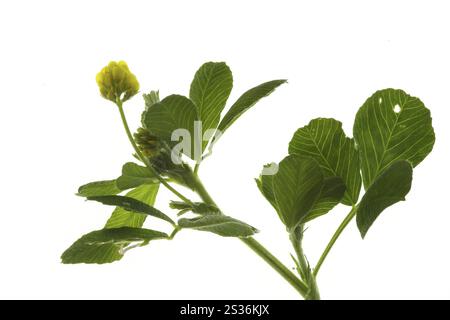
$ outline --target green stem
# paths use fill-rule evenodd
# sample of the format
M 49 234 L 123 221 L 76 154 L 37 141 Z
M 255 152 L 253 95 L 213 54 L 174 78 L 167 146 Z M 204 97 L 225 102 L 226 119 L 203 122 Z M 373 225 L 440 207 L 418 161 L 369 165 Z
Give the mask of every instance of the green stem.
M 309 264 L 304 253 L 302 245 L 304 227 L 303 223 L 290 233 L 290 239 L 294 248 L 297 258 L 298 264 L 297 268 L 298 272 L 302 279 L 306 284 L 308 288 L 308 292 L 304 299 L 308 300 L 320 300 L 320 296 L 315 277 L 313 274 Z
M 298 292 L 304 297 L 306 297 L 309 290 L 305 284 L 297 277 L 285 266 L 263 246 L 256 240 L 251 237 L 246 238 L 241 238 L 239 239 L 249 247 L 265 261 L 277 272 Z
M 262 245 L 258 241 L 251 237 L 241 238 L 239 239 L 243 242 L 265 261 L 277 272 L 298 292 L 304 297 L 308 295 L 309 288 L 296 276 L 282 263 L 273 255 Z M 201 181 L 198 176 L 194 174 L 194 179 L 196 188 L 196 192 L 205 203 L 213 205 L 217 207 L 217 205 L 209 194 Z
M 327 246 L 318 261 L 313 273 L 314 277 L 316 277 L 322 265 L 333 246 L 343 231 L 356 214 L 357 206 L 353 206 L 351 210 L 339 226 L 338 228 L 330 240 Z
M 253 238 L 249 237 L 250 238 L 239 238 L 273 268 L 276 271 L 296 290 L 304 297 L 307 296 L 309 290 L 307 286 L 263 246 Z M 122 122 L 129 140 L 133 147 L 137 155 L 141 160 L 163 185 L 176 195 L 182 200 L 187 203 L 191 203 L 191 201 L 180 193 L 166 182 L 154 169 L 146 157 L 145 158 L 136 144 L 128 125 L 123 108 L 122 102 L 118 99 L 116 102 L 121 116 Z M 202 199 L 205 202 L 212 205 L 217 206 L 213 199 L 209 194 L 196 173 L 193 173 L 196 189 L 195 187 L 197 193 Z M 172 239 L 179 230 L 180 229 L 176 227 L 168 239 Z M 195 169 L 198 170 L 198 164 Z
M 176 225 L 174 229 L 171 234 L 170 234 L 168 239 L 171 240 L 175 237 L 175 236 L 181 229 L 182 228 Z
M 195 186 L 195 191 L 205 203 L 210 204 L 217 207 L 217 205 L 206 189 L 202 182 L 197 174 L 193 173 L 193 178 Z
M 298 232 L 298 236 L 297 236 L 296 231 L 291 232 L 290 237 L 290 239 L 296 254 L 298 263 L 299 265 L 298 272 L 304 281 L 309 270 L 309 266 L 303 251 L 302 244 L 304 226 L 302 225 L 298 227 L 301 229 L 297 231 Z
M 129 128 L 123 108 L 123 102 L 118 98 L 116 101 L 120 114 L 122 122 L 129 140 L 135 151 L 137 155 L 140 159 L 146 166 L 163 185 L 177 196 L 182 200 L 187 203 L 191 203 L 191 201 L 180 193 L 169 184 L 157 173 L 151 164 L 148 160 L 142 153 L 138 146 L 137 146 L 132 134 Z

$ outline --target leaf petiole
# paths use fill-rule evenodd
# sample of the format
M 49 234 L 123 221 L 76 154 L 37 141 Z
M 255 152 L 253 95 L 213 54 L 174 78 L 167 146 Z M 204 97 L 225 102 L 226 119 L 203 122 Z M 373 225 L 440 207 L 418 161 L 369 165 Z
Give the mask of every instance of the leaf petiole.
M 199 166 L 200 168 L 200 163 L 199 162 L 195 164 L 194 170 L 194 174 L 197 175 L 198 174 Z
M 175 236 L 181 229 L 181 226 L 180 228 L 177 224 L 174 229 L 170 235 L 169 234 L 168 240 L 172 240 Z
M 297 270 L 301 278 L 306 284 L 308 288 L 307 295 L 304 296 L 306 300 L 320 300 L 320 295 L 316 284 L 315 277 L 312 273 L 309 263 L 303 251 L 302 243 L 304 231 L 304 225 L 302 224 L 290 232 L 290 239 L 294 249 L 297 256 L 297 260 L 293 257 L 296 264 Z
M 333 235 L 318 261 L 316 266 L 313 271 L 313 276 L 316 277 L 322 265 L 333 246 L 343 231 L 347 226 L 351 220 L 355 217 L 358 205 L 354 205 L 351 210 L 341 223 L 338 228 Z
M 294 231 L 291 232 L 289 237 L 292 244 L 297 257 L 296 261 L 298 262 L 298 272 L 302 279 L 305 280 L 309 268 L 308 263 L 305 256 L 303 252 L 302 243 L 303 231 L 304 227 L 303 225 L 298 227 L 299 228 L 298 232 Z

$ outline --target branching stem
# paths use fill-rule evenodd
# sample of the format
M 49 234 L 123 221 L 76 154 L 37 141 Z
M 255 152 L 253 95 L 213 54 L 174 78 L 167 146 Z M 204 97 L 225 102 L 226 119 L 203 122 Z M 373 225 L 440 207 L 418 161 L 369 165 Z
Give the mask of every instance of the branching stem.
M 265 261 L 276 271 L 298 292 L 304 297 L 306 297 L 310 289 L 282 263 L 257 241 L 251 237 L 246 238 L 239 238 Z M 118 99 L 116 102 L 119 110 L 122 122 L 129 140 L 139 158 L 146 166 L 158 179 L 164 186 L 186 203 L 192 203 L 188 198 L 184 196 L 171 186 L 157 173 L 148 160 L 137 146 L 129 128 L 123 108 L 122 101 Z M 205 203 L 217 206 L 215 202 L 207 191 L 197 174 L 198 168 L 198 164 L 194 170 L 195 191 Z M 176 227 L 168 238 L 172 239 L 180 229 Z
M 298 292 L 304 297 L 308 296 L 309 289 L 305 283 L 296 276 L 282 263 L 262 245 L 256 240 L 253 237 L 239 238 L 243 242 L 265 261 L 277 272 Z M 194 174 L 196 188 L 196 192 L 205 203 L 213 205 L 217 208 L 217 205 L 207 191 L 202 182 L 199 178 L 198 175 Z

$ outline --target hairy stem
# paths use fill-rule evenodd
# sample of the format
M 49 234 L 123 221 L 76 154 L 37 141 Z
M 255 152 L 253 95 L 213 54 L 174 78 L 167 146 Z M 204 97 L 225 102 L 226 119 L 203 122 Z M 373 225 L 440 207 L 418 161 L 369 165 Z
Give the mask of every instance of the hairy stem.
M 315 277 L 313 274 L 309 264 L 304 253 L 302 244 L 304 229 L 303 223 L 290 233 L 290 239 L 292 243 L 294 249 L 297 256 L 297 262 L 298 260 L 297 269 L 299 274 L 302 279 L 306 284 L 308 288 L 308 292 L 304 299 L 309 300 L 320 300 L 320 296 Z
M 330 240 L 328 244 L 318 261 L 313 273 L 314 277 L 316 277 L 322 265 L 333 246 L 343 231 L 354 217 L 356 215 L 357 207 L 358 206 L 353 206 L 351 210 L 348 215 L 347 215 L 339 226 Z
M 302 224 L 297 231 L 293 231 L 290 235 L 290 239 L 296 254 L 298 263 L 298 272 L 302 279 L 305 280 L 308 272 L 309 266 L 305 256 L 303 252 L 302 243 L 302 242 L 304 227 Z

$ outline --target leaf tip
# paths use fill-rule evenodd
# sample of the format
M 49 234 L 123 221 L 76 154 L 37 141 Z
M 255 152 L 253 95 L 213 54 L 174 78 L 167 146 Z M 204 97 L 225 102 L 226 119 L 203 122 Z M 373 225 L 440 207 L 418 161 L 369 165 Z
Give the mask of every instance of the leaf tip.
M 362 240 L 364 240 L 367 234 L 369 228 L 367 228 L 363 226 L 358 223 L 358 219 L 357 218 L 357 223 L 358 229 L 360 233 Z

